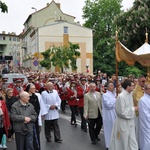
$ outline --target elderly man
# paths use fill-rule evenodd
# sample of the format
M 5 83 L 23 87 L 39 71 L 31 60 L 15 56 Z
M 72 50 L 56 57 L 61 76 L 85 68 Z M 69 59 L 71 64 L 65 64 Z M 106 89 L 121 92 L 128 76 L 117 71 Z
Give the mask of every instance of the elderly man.
M 26 92 L 21 92 L 20 95 L 20 99 L 12 105 L 11 112 L 11 118 L 13 123 L 13 127 L 15 132 L 16 148 L 18 150 L 34 150 L 33 147 L 33 125 L 37 118 L 37 115 L 32 104 L 30 103 L 29 102 L 29 94 Z
M 45 105 L 48 113 L 46 114 L 44 118 L 45 122 L 44 121 L 45 125 L 45 136 L 47 140 L 47 142 L 51 142 L 52 141 L 51 138 L 51 127 L 53 127 L 54 131 L 54 136 L 55 142 L 59 143 L 63 142 L 62 141 L 60 133 L 59 124 L 58 126 L 59 110 L 58 112 L 59 108 L 60 110 L 61 100 L 58 94 L 58 93 L 54 88 L 54 86 L 52 82 L 48 82 L 46 85 L 46 89 L 48 90 L 43 91 L 41 95 Z
M 116 108 L 115 106 L 117 116 L 116 120 L 114 124 L 112 134 L 111 141 L 110 145 L 109 150 L 138 150 L 138 146 L 135 135 L 135 125 L 134 120 L 135 112 L 138 108 L 136 105 L 134 108 L 133 102 L 132 93 L 134 86 L 133 82 L 129 81 L 131 80 L 126 79 L 123 83 L 122 86 L 124 89 L 118 96 L 116 102 Z
M 92 143 L 93 144 L 95 145 L 96 144 L 96 140 L 99 141 L 100 141 L 100 138 L 98 136 L 100 132 L 102 125 L 101 108 L 101 96 L 100 92 L 95 91 L 96 87 L 96 84 L 94 83 L 90 83 L 90 91 L 84 95 L 84 117 L 87 121 L 88 119 L 89 132 Z
M 116 102 L 116 96 L 114 92 L 114 86 L 113 81 L 112 83 L 111 81 L 107 83 L 107 92 L 103 94 L 102 105 L 103 122 L 104 132 L 105 141 L 106 149 L 108 149 L 109 148 L 111 135 L 114 122 L 116 118 L 115 104 Z
M 150 148 L 150 84 L 146 84 L 144 89 L 145 93 L 144 94 L 141 98 L 138 104 L 139 110 L 139 136 L 140 134 L 139 139 L 140 150 L 149 150 Z

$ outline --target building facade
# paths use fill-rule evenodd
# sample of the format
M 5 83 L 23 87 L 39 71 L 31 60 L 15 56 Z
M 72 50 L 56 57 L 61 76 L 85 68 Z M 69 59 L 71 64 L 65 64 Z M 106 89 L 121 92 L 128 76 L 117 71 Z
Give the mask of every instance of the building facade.
M 90 73 L 93 73 L 93 38 L 92 29 L 86 28 L 77 23 L 74 22 L 75 17 L 63 13 L 60 8 L 60 4 L 53 1 L 51 3 L 46 5 L 47 6 L 38 11 L 34 8 L 35 12 L 28 17 L 24 24 L 24 29 L 23 33 L 20 34 L 20 38 L 22 39 L 22 52 L 23 56 L 22 60 L 23 66 L 38 70 L 40 69 L 45 70 L 45 69 L 40 66 L 37 62 L 43 59 L 42 58 L 42 57 L 39 53 L 43 52 L 49 48 L 53 46 L 57 46 L 57 47 L 65 45 L 69 42 L 73 43 L 74 44 L 79 44 L 81 56 L 77 59 L 77 64 L 78 68 L 76 72 L 86 72 L 87 68 L 86 69 L 87 64 L 89 67 Z M 53 67 L 49 70 L 52 72 L 60 72 L 60 68 L 56 67 Z M 72 72 L 71 66 L 67 71 Z M 37 56 L 34 54 L 38 54 Z
M 2 33 L 0 33 L 0 54 L 1 58 L 0 61 L 0 69 L 1 67 L 1 66 L 5 64 L 7 65 L 9 62 L 9 65 L 13 66 L 15 68 L 13 69 L 20 67 L 21 63 L 21 43 L 19 37 L 14 32 L 10 33 L 5 33 L 5 31 L 2 31 Z M 12 70 L 14 71 L 16 70 Z

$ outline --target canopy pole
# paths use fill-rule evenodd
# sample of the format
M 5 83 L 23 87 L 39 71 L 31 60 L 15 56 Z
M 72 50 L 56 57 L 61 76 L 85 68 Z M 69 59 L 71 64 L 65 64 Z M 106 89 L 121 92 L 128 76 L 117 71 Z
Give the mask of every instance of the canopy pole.
M 146 33 L 145 36 L 146 34 L 146 38 L 145 42 L 148 43 L 148 36 L 147 27 L 146 29 Z
M 147 67 L 147 75 L 146 80 L 147 78 L 147 83 L 150 84 L 150 74 L 149 67 Z
M 118 96 L 118 62 L 116 57 L 116 96 Z M 118 31 L 116 31 L 116 51 L 117 53 L 118 43 Z

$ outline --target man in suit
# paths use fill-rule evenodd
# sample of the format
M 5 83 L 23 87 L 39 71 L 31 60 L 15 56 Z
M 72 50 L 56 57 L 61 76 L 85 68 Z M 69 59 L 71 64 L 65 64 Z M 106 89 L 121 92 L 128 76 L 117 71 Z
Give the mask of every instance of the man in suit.
M 99 141 L 100 141 L 100 138 L 98 136 L 102 127 L 102 123 L 101 108 L 101 96 L 100 92 L 95 91 L 96 87 L 96 84 L 94 83 L 90 83 L 90 90 L 89 92 L 85 94 L 84 99 L 84 118 L 88 121 L 89 131 L 90 136 L 92 143 L 93 144 L 95 145 L 96 144 L 96 140 Z

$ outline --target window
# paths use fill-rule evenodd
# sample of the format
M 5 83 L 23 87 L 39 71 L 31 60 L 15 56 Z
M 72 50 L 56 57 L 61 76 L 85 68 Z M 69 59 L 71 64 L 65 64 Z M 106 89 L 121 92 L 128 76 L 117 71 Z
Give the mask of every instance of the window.
M 17 39 L 18 43 L 20 40 L 18 37 Z
M 6 39 L 4 35 L 3 38 L 4 41 Z
M 68 34 L 68 27 L 64 27 L 64 34 Z
M 17 53 L 17 56 L 20 56 L 20 53 Z
M 12 40 L 10 36 L 9 39 L 10 42 Z
M 16 41 L 16 37 L 13 37 L 13 41 Z

